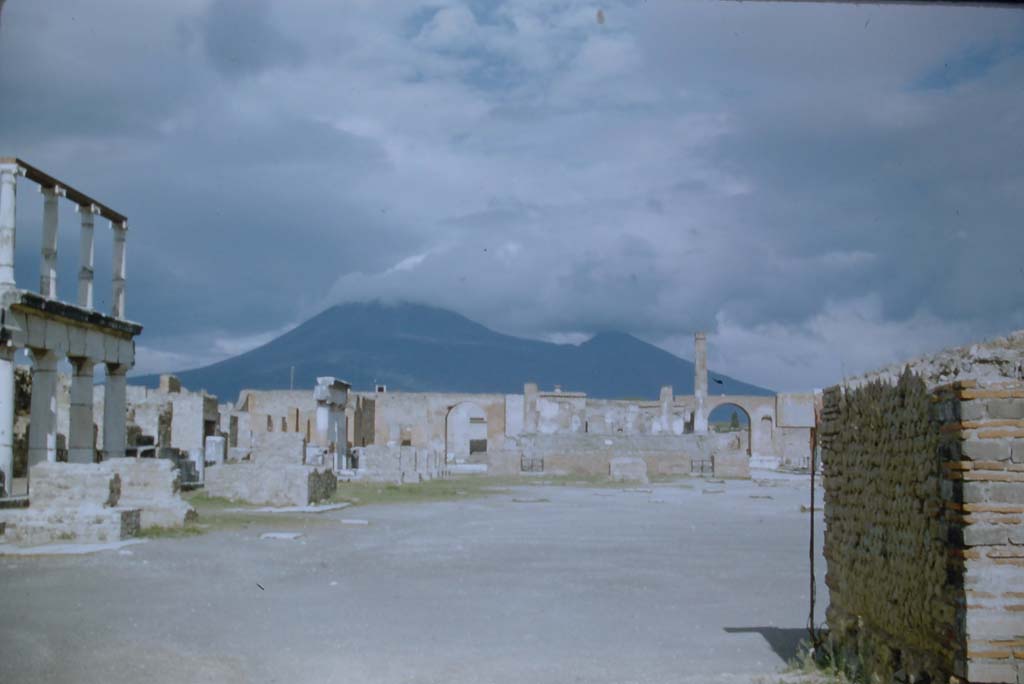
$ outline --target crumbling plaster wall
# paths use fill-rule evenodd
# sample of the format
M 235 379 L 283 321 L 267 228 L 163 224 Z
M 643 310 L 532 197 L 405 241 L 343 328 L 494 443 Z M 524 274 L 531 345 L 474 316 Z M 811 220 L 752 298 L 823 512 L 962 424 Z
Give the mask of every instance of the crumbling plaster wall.
M 442 454 L 446 453 L 447 419 L 450 410 L 457 405 L 468 402 L 480 407 L 486 416 L 486 430 L 488 450 L 503 448 L 505 435 L 505 396 L 498 394 L 424 393 L 385 392 L 370 394 L 374 401 L 374 444 L 402 446 L 403 439 L 409 441 L 408 446 L 435 450 Z

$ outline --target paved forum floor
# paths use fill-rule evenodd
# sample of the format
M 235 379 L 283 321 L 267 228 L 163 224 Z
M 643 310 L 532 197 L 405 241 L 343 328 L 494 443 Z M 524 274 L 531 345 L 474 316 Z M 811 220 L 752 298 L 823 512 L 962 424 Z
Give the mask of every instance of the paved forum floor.
M 0 682 L 283 682 L 454 683 L 613 682 L 751 682 L 778 671 L 802 634 L 808 606 L 807 549 L 806 477 L 710 485 L 698 480 L 650 487 L 653 491 L 530 485 L 477 500 L 368 506 L 316 515 L 290 515 L 287 521 L 181 539 L 153 540 L 121 550 L 76 557 L 0 557 Z M 260 533 L 274 528 L 304 532 L 299 540 L 260 540 Z M 827 598 L 819 562 L 819 619 Z M 369 526 L 342 525 L 341 518 L 366 518 Z

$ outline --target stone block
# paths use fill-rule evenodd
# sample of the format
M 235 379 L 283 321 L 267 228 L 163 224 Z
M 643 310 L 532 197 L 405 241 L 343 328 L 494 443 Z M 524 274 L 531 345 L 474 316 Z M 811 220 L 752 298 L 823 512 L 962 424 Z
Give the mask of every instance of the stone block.
M 45 348 L 46 344 L 46 320 L 37 316 L 31 315 L 26 317 L 27 332 L 26 339 L 26 346 L 41 348 Z
M 267 433 L 258 433 L 254 435 L 252 452 L 254 461 L 258 463 L 269 463 L 303 465 L 305 457 L 305 439 L 303 433 L 289 432 L 271 432 Z
M 1015 399 L 1008 398 L 1004 399 L 992 399 L 987 401 L 989 418 L 997 419 L 1002 419 L 1019 420 L 1024 419 L 1024 399 Z
M 86 356 L 99 361 L 107 361 L 104 352 L 104 335 L 98 330 L 90 329 L 86 331 Z
M 1009 539 L 1009 533 L 1011 528 L 1007 526 L 971 524 L 963 528 L 963 541 L 966 546 L 985 546 L 1006 544 Z
M 731 479 L 750 479 L 750 459 L 744 450 L 729 450 L 727 451 L 720 451 L 712 455 L 712 465 L 713 473 L 716 478 Z
M 50 320 L 46 322 L 45 333 L 45 347 L 62 355 L 67 354 L 68 346 L 68 325 Z
M 283 506 L 300 506 L 312 504 L 331 497 L 337 487 L 337 478 L 328 470 L 302 465 L 246 463 L 211 466 L 206 473 L 205 490 L 208 495 L 258 505 Z
M 1024 439 L 1015 439 L 1011 441 L 1011 457 L 1014 463 L 1024 463 Z
M 172 461 L 165 459 L 152 459 L 116 458 L 105 461 L 98 465 L 120 476 L 121 486 L 120 506 L 140 509 L 140 524 L 142 528 L 157 527 L 181 527 L 187 521 L 195 518 L 195 510 L 179 496 L 179 472 Z
M 968 640 L 989 641 L 1010 640 L 1024 636 L 1024 624 L 1019 613 L 1000 609 L 973 608 L 967 612 L 965 625 L 966 631 L 965 635 Z
M 648 483 L 647 466 L 645 461 L 641 458 L 629 457 L 616 457 L 609 460 L 609 475 L 612 480 L 618 482 L 633 482 Z
M 31 506 L 39 509 L 54 508 L 74 508 L 86 506 L 103 507 L 113 507 L 118 505 L 122 492 L 122 482 L 117 474 L 96 464 L 58 463 L 43 462 L 33 465 L 30 471 L 30 498 Z
M 140 528 L 140 510 L 121 507 L 109 508 L 83 507 L 76 509 L 39 509 L 31 506 L 27 509 L 0 511 L 0 518 L 4 523 L 4 541 L 22 546 L 34 546 L 52 543 L 75 543 L 92 544 L 118 541 L 136 536 Z
M 1007 661 L 975 660 L 970 660 L 967 664 L 967 680 L 973 684 L 1013 684 L 1018 682 L 1018 667 L 1013 662 Z
M 1024 504 L 1024 482 L 1017 483 L 1009 482 L 997 482 L 990 484 L 990 501 L 994 503 Z
M 78 327 L 69 329 L 68 352 L 69 356 L 81 357 L 86 356 L 86 331 Z
M 226 444 L 226 439 L 221 436 L 206 436 L 204 446 L 205 461 L 212 464 L 220 464 L 225 462 L 227 449 Z
M 1005 440 L 974 440 L 965 440 L 961 446 L 961 451 L 966 458 L 973 460 L 1004 461 L 1010 458 L 1010 443 Z

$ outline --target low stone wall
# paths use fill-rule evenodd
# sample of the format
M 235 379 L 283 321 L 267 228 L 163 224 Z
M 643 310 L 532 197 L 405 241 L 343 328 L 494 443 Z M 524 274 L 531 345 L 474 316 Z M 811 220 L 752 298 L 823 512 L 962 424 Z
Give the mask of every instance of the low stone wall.
M 655 476 L 689 475 L 693 459 L 711 459 L 716 454 L 735 452 L 736 458 L 745 462 L 749 460 L 746 450 L 746 433 L 711 433 L 704 434 L 664 435 L 629 435 L 584 433 L 567 435 L 523 435 L 517 441 L 518 457 L 530 463 L 543 464 L 543 472 L 559 475 L 599 476 L 608 474 L 611 460 L 617 457 L 640 458 L 646 463 L 648 474 Z M 493 457 L 507 468 L 510 460 L 507 452 L 502 452 Z
M 288 464 L 304 464 L 306 444 L 304 434 L 292 432 L 261 432 L 253 434 L 252 461 L 263 464 L 275 463 Z
M 825 555 L 828 565 L 830 639 L 849 660 L 859 660 L 873 681 L 890 681 L 898 674 L 924 681 L 1018 682 L 1024 680 L 1024 426 L 1024 382 L 966 380 L 930 389 L 921 378 L 906 371 L 896 383 L 864 382 L 857 388 L 832 387 L 824 393 L 821 439 L 825 495 Z
M 639 458 L 625 457 L 616 457 L 611 459 L 609 466 L 609 476 L 612 481 L 619 482 L 631 482 L 648 483 L 647 469 L 645 461 Z
M 299 506 L 310 505 L 330 498 L 337 489 L 337 479 L 330 469 L 301 465 L 243 463 L 211 466 L 206 470 L 205 490 L 208 495 L 251 504 L 275 506 Z
M 155 527 L 181 527 L 196 516 L 195 510 L 180 497 L 179 471 L 170 459 L 155 459 L 117 458 L 108 460 L 99 464 L 103 469 L 116 474 L 120 477 L 121 489 L 120 506 L 141 509 L 140 523 L 142 528 Z
M 44 463 L 33 465 L 30 471 L 30 507 L 26 509 L 0 509 L 0 524 L 4 529 L 3 540 L 8 543 L 29 546 L 51 543 L 104 543 L 134 537 L 140 529 L 141 517 L 139 508 L 124 507 L 121 503 L 123 483 L 119 474 L 99 464 Z
M 712 453 L 712 465 L 714 477 L 724 479 L 750 479 L 750 459 L 745 451 L 727 450 L 722 450 Z
M 399 483 L 412 483 L 447 477 L 447 469 L 443 454 L 435 450 L 405 446 L 372 445 L 352 449 L 358 464 L 356 474 L 358 479 Z

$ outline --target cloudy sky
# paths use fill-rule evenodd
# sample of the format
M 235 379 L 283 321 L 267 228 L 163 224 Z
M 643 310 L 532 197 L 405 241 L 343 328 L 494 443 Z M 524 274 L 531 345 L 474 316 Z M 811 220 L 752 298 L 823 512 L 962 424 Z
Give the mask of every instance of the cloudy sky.
M 448 307 L 502 332 L 559 341 L 580 341 L 597 330 L 620 329 L 690 358 L 693 330 L 708 329 L 714 368 L 778 390 L 818 387 L 892 361 L 1024 327 L 1024 10 L 716 2 L 708 0 L 434 2 L 214 0 L 147 1 L 7 0 L 0 25 L 0 156 L 19 155 L 130 216 L 128 314 L 147 327 L 139 342 L 139 371 L 175 370 L 217 360 L 259 344 L 335 302 L 374 298 L 405 299 Z M 18 280 L 31 286 L 38 276 L 40 198 L 26 182 L 19 193 Z M 77 256 L 76 216 L 63 212 L 61 295 L 72 300 Z M 98 273 L 109 273 L 109 231 L 97 231 Z M 106 285 L 97 292 L 100 305 L 110 306 Z

